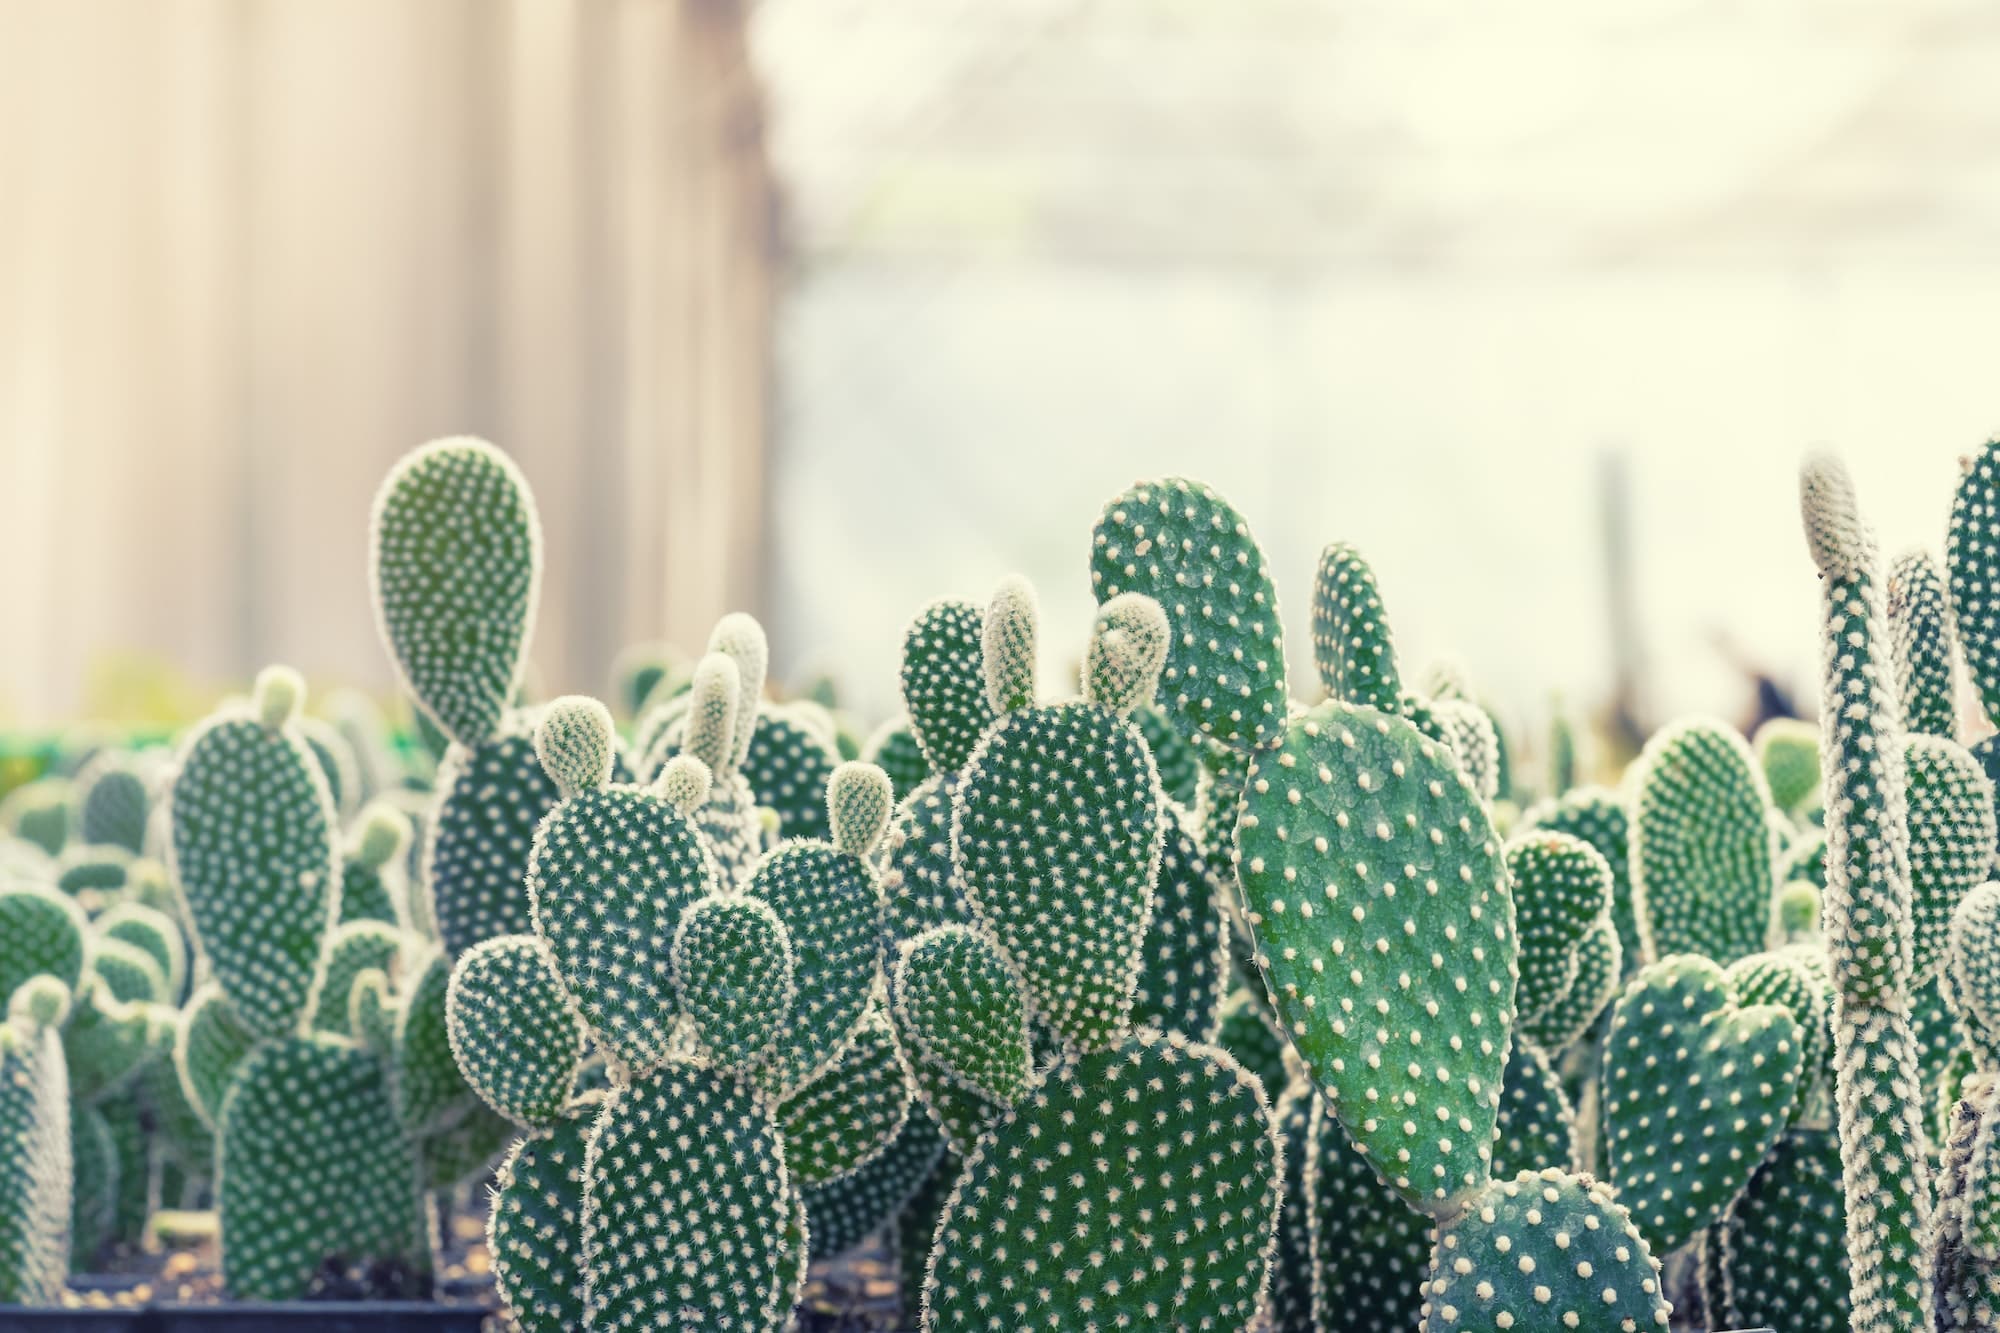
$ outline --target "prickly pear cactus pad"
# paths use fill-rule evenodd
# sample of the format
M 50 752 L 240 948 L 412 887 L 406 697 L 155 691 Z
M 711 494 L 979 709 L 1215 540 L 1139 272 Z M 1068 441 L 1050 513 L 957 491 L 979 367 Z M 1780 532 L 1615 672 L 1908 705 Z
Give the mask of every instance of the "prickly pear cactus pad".
M 114 937 L 100 936 L 95 945 L 92 960 L 92 973 L 96 983 L 101 983 L 117 1000 L 165 1003 L 168 999 L 166 975 L 154 956 L 139 947 Z
M 1912 983 L 1918 986 L 1935 975 L 1941 965 L 1953 911 L 1965 894 L 1987 880 L 1996 847 L 1993 786 L 1971 754 L 1948 738 L 1912 734 L 1906 742 L 1905 759 L 1913 937 Z
M 891 720 L 876 730 L 862 747 L 861 758 L 883 768 L 889 774 L 899 804 L 930 777 L 933 771 L 908 720 L 904 717 Z
M 452 966 L 440 951 L 433 949 L 427 957 L 417 959 L 409 972 L 393 1032 L 394 1100 L 408 1132 L 420 1136 L 454 1124 L 475 1106 L 476 1098 L 454 1058 L 449 1033 L 447 1002 Z
M 544 940 L 584 1021 L 602 1045 L 636 1069 L 657 1064 L 671 1049 L 676 1010 L 670 963 L 671 942 L 684 908 L 717 888 L 717 871 L 698 831 L 686 816 L 665 798 L 640 788 L 614 785 L 581 793 L 552 810 L 537 830 L 526 876 L 535 930 Z
M 962 769 L 995 713 L 986 691 L 983 663 L 984 614 L 971 602 L 947 599 L 934 602 L 919 613 L 905 632 L 901 676 L 902 693 L 912 733 L 932 771 L 943 773 Z
M 445 1010 L 450 1047 L 469 1086 L 496 1112 L 526 1126 L 553 1125 L 574 1091 L 585 1048 L 585 1035 L 540 938 L 531 935 L 497 937 L 465 953 L 451 973 Z
M 1889 569 L 1885 607 L 1892 634 L 1896 689 L 1902 703 L 1907 728 L 1910 732 L 1949 738 L 1957 732 L 1953 664 L 1955 637 L 1943 573 L 1927 551 L 1910 551 L 1897 558 Z
M 88 965 L 90 929 L 82 910 L 70 897 L 37 887 L 19 887 L 0 890 L 0 1005 L 32 976 L 52 975 L 73 991 L 79 986 Z
M 227 707 L 197 729 L 185 744 L 170 794 L 174 869 L 211 970 L 246 1025 L 263 1036 L 282 1036 L 297 1028 L 306 1010 L 339 899 L 340 863 L 336 821 L 325 779 L 293 724 L 302 690 L 295 673 L 275 667 L 260 675 L 251 708 Z
M 1086 1049 L 1100 1049 L 1119 1040 L 1128 1023 L 1164 832 L 1152 758 L 1140 734 L 1124 719 L 1095 704 L 1075 703 L 1017 710 L 987 732 L 957 788 L 953 842 L 971 904 L 1027 986 L 1038 1017 L 1069 1041 Z
M 174 1063 L 189 1101 L 212 1130 L 219 1125 L 223 1098 L 238 1066 L 256 1043 L 256 1035 L 243 1025 L 220 987 L 210 983 L 197 989 L 181 1012 L 175 1034 Z
M 1160 818 L 1165 831 L 1150 924 L 1146 936 L 1130 1019 L 1134 1026 L 1149 1025 L 1179 1031 L 1197 1041 L 1213 1042 L 1218 1034 L 1220 1010 L 1230 979 L 1229 930 L 1221 889 L 1210 876 L 1207 863 L 1180 813 L 1163 801 Z
M 1648 742 L 1639 760 L 1631 837 L 1633 892 L 1649 958 L 1698 952 L 1724 964 L 1767 947 L 1774 886 L 1773 848 L 1767 813 L 1771 804 L 1762 774 L 1743 738 L 1725 723 L 1692 718 L 1659 731 Z
M 581 1246 L 585 1148 L 602 1105 L 602 1093 L 582 1096 L 547 1126 L 524 1135 L 501 1164 L 493 1190 L 487 1226 L 496 1290 L 521 1333 L 574 1333 L 586 1325 Z
M 1708 1311 L 1711 1325 L 1766 1325 L 1793 1333 L 1848 1333 L 1850 1316 L 1839 1138 L 1833 1130 L 1795 1129 L 1778 1140 L 1713 1238 L 1730 1295 L 1730 1312 Z
M 1525 1171 L 1536 1171 L 1552 1167 L 1568 1170 L 1576 1168 L 1576 1121 L 1560 1077 L 1541 1050 L 1517 1040 L 1510 1055 L 1504 1082 L 1492 1167 L 1495 1176 L 1505 1180 Z
M 1659 1265 L 1625 1207 L 1606 1185 L 1552 1169 L 1492 1183 L 1462 1212 L 1441 1226 L 1425 1291 L 1423 1333 L 1501 1333 L 1505 1330 L 1581 1329 L 1637 1333 L 1668 1328 L 1672 1309 L 1662 1293 Z
M 1520 976 L 1517 1010 L 1530 1022 L 1566 996 L 1578 977 L 1583 941 L 1609 911 L 1612 888 L 1610 868 L 1595 848 L 1574 836 L 1546 830 L 1531 830 L 1507 844 L 1505 854 L 1516 907 Z
M 1514 913 L 1500 844 L 1483 805 L 1448 752 L 1399 716 L 1331 700 L 1292 720 L 1281 748 L 1257 756 L 1237 831 L 1239 875 L 1268 990 L 1298 1052 L 1369 1160 L 1414 1206 L 1440 1213 L 1485 1183 L 1515 1003 L 1516 961 Z
M 780 1109 L 780 1123 L 785 1137 L 788 1166 L 800 1187 L 824 1184 L 868 1165 L 894 1141 L 911 1112 L 912 1092 L 909 1074 L 885 1015 L 872 1011 L 844 1056 L 818 1079 L 788 1099 Z
M 1948 532 L 1946 552 L 1950 602 L 1970 676 L 1989 718 L 2000 716 L 2000 441 L 1989 441 L 1968 461 L 1956 488 Z
M 1242 1330 L 1250 1325 L 1262 1302 L 1283 1187 L 1280 1140 L 1260 1086 L 1223 1052 L 1143 1028 L 1120 1046 L 1088 1054 L 1070 1054 L 1050 1069 L 1028 1099 L 1005 1115 L 969 1158 L 941 1219 L 924 1288 L 922 1328 L 928 1333 L 1138 1328 Z
M 1312 1319 L 1312 1294 L 1314 1283 L 1311 1216 L 1314 1186 L 1309 1171 L 1314 1151 L 1310 1136 L 1317 1096 L 1309 1081 L 1300 1078 L 1275 1099 L 1273 1113 L 1283 1145 L 1284 1192 L 1276 1241 L 1272 1251 L 1264 1314 L 1267 1326 L 1278 1333 L 1318 1333 Z
M 108 751 L 90 764 L 77 778 L 77 833 L 81 843 L 117 847 L 136 855 L 143 849 L 150 797 L 146 780 L 131 756 Z
M 1315 1093 L 1311 1121 L 1310 1184 L 1313 1200 L 1309 1242 L 1314 1258 L 1311 1287 L 1312 1333 L 1378 1333 L 1382 1330 L 1413 1328 L 1419 1317 L 1430 1254 L 1430 1220 L 1406 1204 L 1379 1176 L 1353 1144 L 1340 1122 Z
M 1966 1036 L 1990 1064 L 2000 1065 L 2000 884 L 1991 883 L 1979 886 L 1964 897 L 1956 909 L 1950 930 L 1947 976 L 1954 1005 L 1965 1020 Z
M 866 1011 L 882 967 L 882 912 L 878 884 L 864 857 L 819 841 L 786 843 L 762 861 L 746 891 L 769 905 L 783 924 L 791 945 L 796 995 L 792 1021 L 786 1025 L 765 1076 L 773 1090 L 785 1095 L 813 1080 L 844 1053 Z
M 70 1103 L 64 1056 L 58 1030 L 68 1003 L 64 985 L 45 976 L 18 991 L 5 1022 L 0 1022 L 0 1304 L 55 1304 L 66 1283 L 71 1236 L 72 1190 Z
M 1665 1252 L 1678 1248 L 1720 1217 L 1791 1120 L 1799 1092 L 1803 1052 L 1797 1024 L 1787 1010 L 1771 1005 L 1737 1007 L 1722 970 L 1704 958 L 1678 956 L 1650 965 L 1631 982 L 1614 1007 L 1603 1054 L 1602 1099 L 1607 1179 L 1648 1237 Z
M 1629 843 L 1629 812 L 1619 794 L 1605 787 L 1586 786 L 1569 789 L 1561 797 L 1538 803 L 1523 816 L 1522 827 L 1568 833 L 1587 841 L 1603 855 L 1614 876 L 1612 914 L 1627 972 L 1653 960 L 1645 955 L 1632 897 Z
M 903 946 L 892 977 L 892 997 L 899 1030 L 916 1053 L 966 1089 L 1002 1106 L 1011 1105 L 1025 1093 L 1033 1070 L 1028 1019 L 1020 987 L 993 943 L 971 927 L 937 927 Z
M 378 921 L 366 920 L 343 925 L 334 932 L 328 943 L 326 961 L 314 998 L 311 1028 L 339 1035 L 350 1035 L 349 1022 L 350 995 L 356 978 L 370 969 L 388 973 L 408 939 L 399 930 Z
M 1128 591 L 1148 594 L 1165 610 L 1172 630 L 1159 690 L 1162 706 L 1184 734 L 1201 733 L 1236 749 L 1259 749 L 1277 735 L 1287 711 L 1286 663 L 1277 597 L 1262 552 L 1241 515 L 1223 498 L 1199 482 L 1170 478 L 1135 486 L 1109 501 L 1093 533 L 1091 567 L 1093 591 L 1100 604 Z
M 164 912 L 136 901 L 114 907 L 99 917 L 95 924 L 100 936 L 140 949 L 158 966 L 166 985 L 166 993 L 159 998 L 177 1004 L 185 985 L 187 966 L 187 947 L 180 926 Z M 0 981 L 0 996 L 7 990 L 5 983 Z
M 882 849 L 882 877 L 891 939 L 908 940 L 937 925 L 972 924 L 972 914 L 965 902 L 962 875 L 951 848 L 951 830 L 956 773 L 929 777 L 898 805 Z
M 1322 685 L 1332 697 L 1389 711 L 1401 708 L 1402 685 L 1394 644 L 1372 569 L 1356 549 L 1343 542 L 1334 542 L 1323 550 L 1316 576 L 1312 610 L 1312 637 L 1315 661 Z
M 853 1172 L 801 1190 L 808 1214 L 812 1258 L 821 1259 L 843 1254 L 894 1220 L 935 1170 L 945 1153 L 945 1142 L 934 1121 L 920 1109 L 912 1108 L 899 1134 L 882 1153 Z
M 1812 946 L 1804 946 L 1747 956 L 1725 969 L 1725 981 L 1738 1006 L 1777 1005 L 1793 1016 L 1802 1049 L 1801 1070 L 1802 1088 L 1809 1089 L 1824 1067 L 1828 1056 L 1831 997 L 1822 960 Z M 1801 1097 L 1799 1110 L 1804 1108 L 1805 1097 Z
M 1560 1053 L 1583 1036 L 1616 994 L 1622 973 L 1622 950 L 1619 937 L 1609 915 L 1599 921 L 1579 947 L 1577 975 L 1565 995 L 1533 1019 L 1523 1019 L 1517 1026 L 1517 1038 L 1525 1039 L 1550 1054 Z
M 825 786 L 840 758 L 831 743 L 799 717 L 782 710 L 764 710 L 758 718 L 750 746 L 740 769 L 759 807 L 776 811 L 780 839 L 825 838 L 829 832 Z
M 316 1273 L 330 1256 L 353 1262 L 385 1260 L 427 1273 L 430 1260 L 426 1221 L 415 1154 L 398 1121 L 382 1067 L 369 1053 L 340 1039 L 307 1036 L 264 1043 L 245 1060 L 222 1107 L 218 1187 L 225 1285 L 240 1299 L 293 1300 L 305 1295 Z
M 678 997 L 700 1048 L 717 1066 L 740 1073 L 763 1063 L 776 1048 L 784 1027 L 792 1018 L 797 995 L 793 955 L 789 937 L 775 911 L 759 898 L 726 892 L 697 902 L 684 912 L 674 938 L 671 964 Z
M 503 934 L 521 934 L 531 930 L 531 912 L 522 879 L 537 825 L 561 797 L 534 749 L 535 714 L 508 713 L 494 733 L 472 747 L 455 746 L 446 753 L 436 775 L 436 801 L 424 828 L 421 883 L 441 943 L 454 956 L 484 939 Z
M 431 442 L 404 458 L 389 474 L 376 498 L 372 522 L 371 575 L 378 626 L 402 679 L 421 708 L 456 742 L 473 746 L 489 736 L 520 682 L 536 608 L 541 572 L 541 533 L 533 499 L 524 479 L 508 456 L 484 441 L 463 437 Z
M 614 1086 L 588 1142 L 582 1232 L 586 1273 L 586 1328 L 702 1328 L 735 1333 L 778 1333 L 790 1318 L 804 1272 L 803 1253 L 794 1253 L 786 1230 L 797 1198 L 786 1169 L 782 1138 L 769 1101 L 735 1076 L 671 1061 L 628 1085 Z

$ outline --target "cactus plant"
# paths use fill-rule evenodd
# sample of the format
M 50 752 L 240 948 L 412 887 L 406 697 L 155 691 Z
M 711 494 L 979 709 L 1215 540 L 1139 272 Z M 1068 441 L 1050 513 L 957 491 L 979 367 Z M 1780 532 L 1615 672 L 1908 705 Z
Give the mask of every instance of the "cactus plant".
M 60 1029 L 69 1005 L 69 988 L 55 976 L 41 975 L 17 987 L 8 1003 L 7 1018 L 0 1026 L 0 1304 L 52 1304 L 67 1282 L 72 1214 L 72 1182 L 70 1101 Z

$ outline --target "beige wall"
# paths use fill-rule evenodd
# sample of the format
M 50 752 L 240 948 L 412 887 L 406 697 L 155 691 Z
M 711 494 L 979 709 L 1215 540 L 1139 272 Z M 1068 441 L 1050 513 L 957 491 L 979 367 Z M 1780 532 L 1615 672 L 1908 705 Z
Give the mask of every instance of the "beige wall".
M 758 605 L 774 210 L 758 95 L 746 63 L 739 5 L 722 0 L 0 0 L 0 722 L 47 722 L 83 706 L 89 669 L 108 649 L 159 656 L 207 683 L 231 684 L 268 659 L 289 659 L 317 678 L 386 683 L 365 589 L 366 512 L 377 480 L 398 453 L 438 433 L 483 433 L 515 454 L 536 489 L 549 541 L 536 662 L 551 687 L 600 691 L 615 648 L 637 638 L 697 639 L 724 608 Z

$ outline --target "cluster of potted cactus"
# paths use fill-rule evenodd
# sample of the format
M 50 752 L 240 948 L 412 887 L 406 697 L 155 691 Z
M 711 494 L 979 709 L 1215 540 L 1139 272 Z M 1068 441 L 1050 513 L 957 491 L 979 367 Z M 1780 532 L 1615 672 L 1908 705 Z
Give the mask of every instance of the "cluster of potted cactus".
M 268 1303 L 357 1290 L 416 1299 L 432 1294 L 440 1206 L 482 1181 L 496 1298 L 515 1329 L 788 1330 L 814 1263 L 879 1243 L 900 1275 L 905 1323 L 931 1333 L 1016 1330 L 1906 1330 L 2000 1327 L 2000 884 L 1992 883 L 1999 742 L 1962 732 L 1954 688 L 1961 656 L 1987 715 L 2000 718 L 2000 443 L 1967 464 L 1942 565 L 1919 553 L 1883 570 L 1839 464 L 1815 458 L 1802 473 L 1804 525 L 1826 609 L 1821 723 L 1771 722 L 1752 739 L 1701 717 L 1659 731 L 1614 786 L 1583 785 L 1566 731 L 1538 783 L 1460 672 L 1405 675 L 1375 570 L 1346 543 L 1325 548 L 1309 611 L 1314 683 L 1291 680 L 1273 577 L 1243 515 L 1196 481 L 1147 481 L 1108 501 L 1087 544 L 1095 600 L 1075 698 L 1037 696 L 1043 626 L 1028 582 L 919 609 L 904 635 L 901 715 L 868 733 L 821 704 L 770 700 L 764 629 L 731 614 L 695 659 L 633 658 L 611 699 L 522 697 L 543 562 L 531 490 L 504 454 L 463 438 L 426 445 L 392 471 L 374 509 L 371 570 L 381 635 L 419 722 L 412 746 L 353 698 L 310 712 L 297 674 L 276 666 L 166 751 L 98 745 L 72 776 L 31 782 L 0 806 L 0 1303 L 43 1306 L 163 1207 L 213 1206 L 227 1294 Z

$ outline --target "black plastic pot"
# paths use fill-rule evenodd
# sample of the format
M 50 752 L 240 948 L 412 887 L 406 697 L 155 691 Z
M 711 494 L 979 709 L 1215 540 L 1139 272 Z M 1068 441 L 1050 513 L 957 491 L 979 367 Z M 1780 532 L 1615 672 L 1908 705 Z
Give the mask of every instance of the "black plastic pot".
M 149 1309 L 142 1333 L 262 1333 L 266 1330 L 281 1330 L 285 1333 L 480 1333 L 489 1311 L 476 1305 L 445 1305 L 426 1302 L 352 1302 L 234 1303 L 207 1305 L 158 1304 Z
M 488 1313 L 484 1306 L 378 1301 L 374 1302 L 339 1302 L 168 1304 L 109 1310 L 0 1307 L 0 1333 L 265 1333 L 276 1330 L 286 1333 L 480 1333 Z

